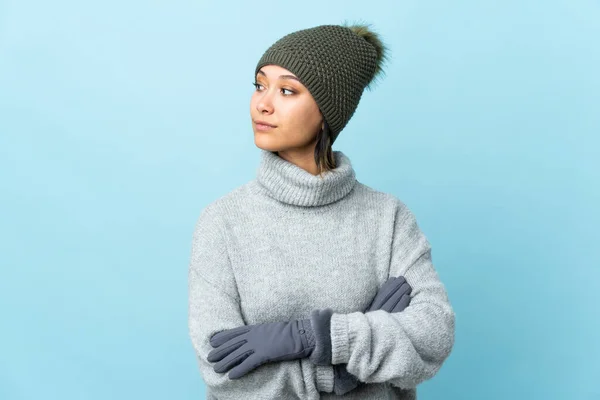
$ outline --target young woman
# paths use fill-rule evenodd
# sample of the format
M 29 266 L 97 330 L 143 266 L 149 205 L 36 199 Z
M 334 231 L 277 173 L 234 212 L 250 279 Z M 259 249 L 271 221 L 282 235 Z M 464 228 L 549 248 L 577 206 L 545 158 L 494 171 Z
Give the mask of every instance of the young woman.
M 436 374 L 453 348 L 455 317 L 445 289 L 432 263 L 430 244 L 418 227 L 414 214 L 397 197 L 373 189 L 357 181 L 349 157 L 331 147 L 355 111 L 364 89 L 381 73 L 387 50 L 377 34 L 364 25 L 322 25 L 288 34 L 273 44 L 262 56 L 255 69 L 255 90 L 249 105 L 256 146 L 261 149 L 261 159 L 256 178 L 206 206 L 201 213 L 194 229 L 189 276 L 189 330 L 209 399 L 416 399 L 416 386 Z

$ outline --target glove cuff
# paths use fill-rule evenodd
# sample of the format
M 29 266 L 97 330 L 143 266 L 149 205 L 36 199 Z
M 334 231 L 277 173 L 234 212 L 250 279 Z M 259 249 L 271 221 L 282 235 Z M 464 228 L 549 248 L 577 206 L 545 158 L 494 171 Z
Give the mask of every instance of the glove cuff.
M 315 347 L 309 358 L 311 362 L 317 365 L 332 365 L 332 349 L 330 328 L 331 318 L 333 311 L 330 307 L 323 310 L 312 310 L 310 319 L 315 341 Z
M 334 387 L 333 392 L 337 395 L 344 395 L 359 386 L 360 382 L 357 377 L 349 373 L 346 368 L 346 364 L 337 364 L 333 366 L 334 372 Z

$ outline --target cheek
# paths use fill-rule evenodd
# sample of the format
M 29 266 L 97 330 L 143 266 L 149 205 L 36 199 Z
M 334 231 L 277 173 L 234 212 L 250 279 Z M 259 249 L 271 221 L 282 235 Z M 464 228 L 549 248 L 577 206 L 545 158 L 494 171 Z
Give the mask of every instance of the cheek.
M 307 98 L 302 102 L 301 106 L 302 112 L 305 117 L 305 121 L 317 122 L 320 118 L 320 111 L 315 101 L 311 98 Z
M 302 119 L 301 118 L 302 123 L 307 129 L 312 131 L 316 126 L 320 124 L 320 112 L 317 106 L 311 103 L 307 103 L 309 104 L 304 104 L 301 111 Z
M 283 111 L 291 123 L 298 124 L 306 125 L 307 123 L 311 123 L 314 119 L 314 111 L 310 105 L 303 102 L 290 103 L 283 106 Z

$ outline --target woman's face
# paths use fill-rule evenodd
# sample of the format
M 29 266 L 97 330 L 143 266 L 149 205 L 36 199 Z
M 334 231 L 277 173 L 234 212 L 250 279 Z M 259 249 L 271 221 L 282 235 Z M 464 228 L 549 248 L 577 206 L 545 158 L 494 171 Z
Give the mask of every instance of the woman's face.
M 258 71 L 256 78 L 256 89 L 251 98 L 250 111 L 256 146 L 265 150 L 281 152 L 310 154 L 316 143 L 316 136 L 322 127 L 323 119 L 315 100 L 305 86 L 289 71 L 277 65 L 265 65 Z M 275 127 L 261 127 L 258 120 L 274 126 Z

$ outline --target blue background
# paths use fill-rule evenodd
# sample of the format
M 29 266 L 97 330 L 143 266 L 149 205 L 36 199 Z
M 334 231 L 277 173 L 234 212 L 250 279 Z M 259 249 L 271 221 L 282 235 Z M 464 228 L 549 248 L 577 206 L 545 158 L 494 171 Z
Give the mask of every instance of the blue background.
M 266 48 L 281 36 L 299 29 L 347 20 L 371 22 L 392 50 L 386 76 L 363 96 L 356 113 L 333 147 L 348 154 L 362 183 L 399 197 L 414 211 L 433 248 L 434 261 L 457 314 L 456 346 L 437 376 L 419 386 L 419 399 L 598 399 L 600 367 L 600 252 L 598 242 L 600 191 L 600 3 L 596 1 L 406 1 L 352 2 L 342 1 L 264 2 L 152 1 L 54 2 L 0 1 L 0 399 L 201 399 L 205 392 L 187 329 L 187 272 L 193 228 L 200 211 L 212 201 L 254 178 L 259 159 L 248 114 L 255 65 Z

